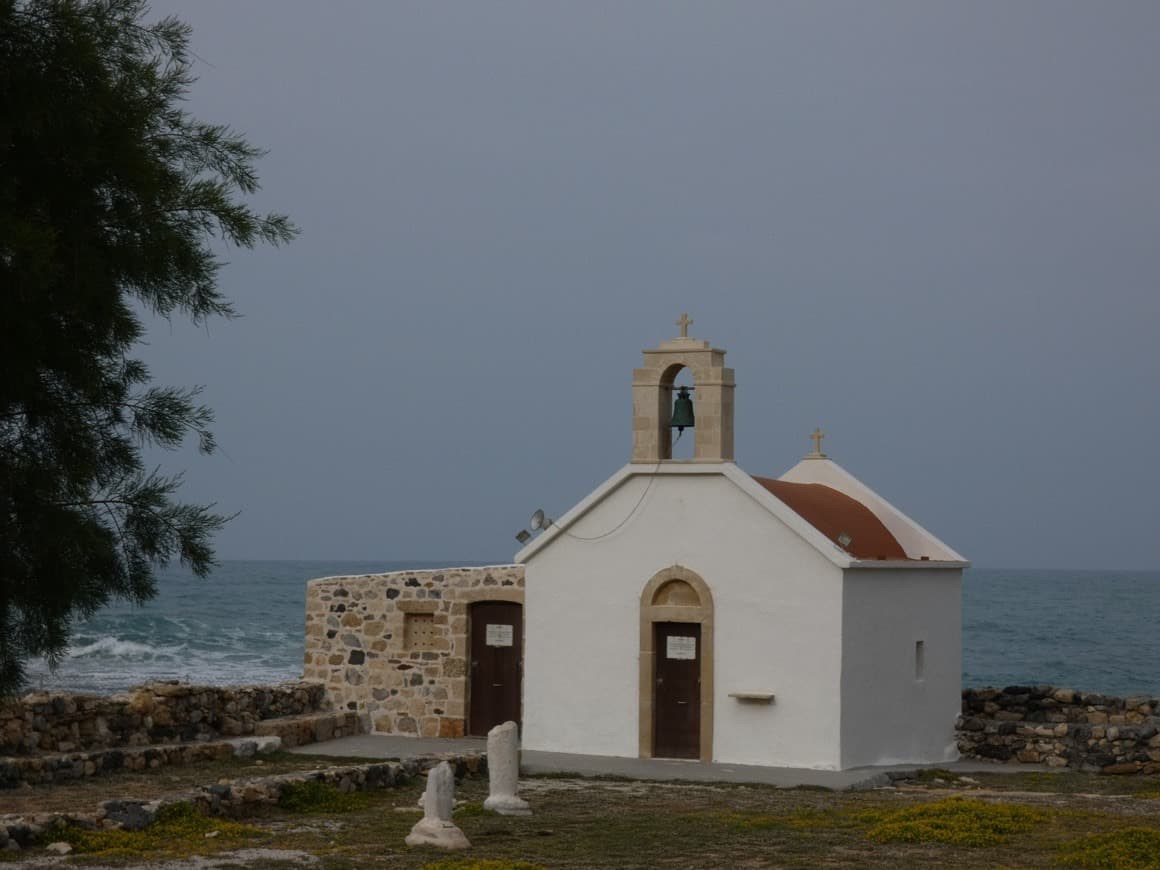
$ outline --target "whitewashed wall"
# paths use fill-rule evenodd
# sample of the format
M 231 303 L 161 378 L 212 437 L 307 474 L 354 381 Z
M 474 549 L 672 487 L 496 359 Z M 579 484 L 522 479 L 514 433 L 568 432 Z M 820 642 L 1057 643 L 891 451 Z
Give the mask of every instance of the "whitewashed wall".
M 526 559 L 525 618 L 524 747 L 528 749 L 630 757 L 638 755 L 638 675 L 640 594 L 647 581 L 660 570 L 677 563 L 698 573 L 712 590 L 715 613 L 715 716 L 713 758 L 724 762 L 826 768 L 839 767 L 842 571 L 709 465 L 694 475 L 683 465 L 680 473 L 661 471 L 650 486 L 647 474 L 632 478 L 568 529 L 573 536 L 598 537 L 621 523 L 649 488 L 635 514 L 616 532 L 595 542 L 562 535 Z M 746 704 L 729 697 L 729 692 L 769 690 L 777 695 L 773 705 Z
M 907 762 L 935 762 L 957 758 L 954 724 L 961 707 L 961 569 L 898 569 L 850 569 L 845 572 L 843 603 L 844 644 L 842 656 L 842 767 Z M 921 680 L 915 677 L 915 641 L 924 641 L 924 668 Z

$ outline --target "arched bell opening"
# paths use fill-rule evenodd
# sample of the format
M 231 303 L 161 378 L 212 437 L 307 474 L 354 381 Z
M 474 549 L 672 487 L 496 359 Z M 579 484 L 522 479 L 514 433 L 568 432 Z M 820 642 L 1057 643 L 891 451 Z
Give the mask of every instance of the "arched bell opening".
M 677 363 L 668 367 L 662 374 L 660 399 L 662 407 L 658 416 L 661 426 L 658 434 L 661 451 L 660 458 L 667 460 L 689 460 L 695 457 L 695 385 L 692 369 L 682 363 Z
M 710 462 L 732 461 L 733 456 L 733 393 L 735 385 L 732 370 L 724 366 L 725 351 L 709 347 L 708 342 L 682 337 L 643 351 L 643 366 L 633 370 L 632 393 L 632 462 L 653 464 L 667 460 Z M 694 419 L 693 425 L 672 431 L 674 404 L 683 397 L 674 388 L 682 384 L 695 388 L 688 395 L 685 408 Z M 674 457 L 674 437 L 678 433 L 680 437 Z M 685 451 L 685 442 L 690 442 L 691 454 Z

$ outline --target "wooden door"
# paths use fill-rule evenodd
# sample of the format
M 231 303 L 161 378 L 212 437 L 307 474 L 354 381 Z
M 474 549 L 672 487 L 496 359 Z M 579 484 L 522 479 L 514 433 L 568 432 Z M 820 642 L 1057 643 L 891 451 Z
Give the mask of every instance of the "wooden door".
M 653 757 L 684 758 L 700 758 L 700 703 L 701 625 L 693 623 L 654 623 L 654 647 L 655 667 L 653 706 Z
M 468 732 L 473 735 L 486 735 L 491 728 L 506 721 L 521 723 L 522 629 L 522 604 L 508 602 L 479 602 L 471 605 L 470 643 L 471 647 Z

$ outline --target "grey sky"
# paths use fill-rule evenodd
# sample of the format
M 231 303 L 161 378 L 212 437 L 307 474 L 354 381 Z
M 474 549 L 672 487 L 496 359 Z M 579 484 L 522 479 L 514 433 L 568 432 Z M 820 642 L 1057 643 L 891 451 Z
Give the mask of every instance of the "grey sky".
M 204 384 L 225 456 L 177 455 L 170 464 L 189 471 L 184 496 L 243 512 L 217 540 L 223 558 L 507 559 L 532 508 L 559 515 L 628 459 L 631 434 L 629 381 L 641 349 L 673 336 L 681 310 L 696 319 L 690 333 L 727 349 L 737 376 L 737 461 L 748 472 L 778 475 L 810 448 L 806 434 L 821 424 L 834 459 L 981 566 L 1157 568 L 1160 323 L 1160 5 L 1153 2 L 549 3 L 210 2 L 153 4 L 192 23 L 199 65 L 189 108 L 202 119 L 229 122 L 271 153 L 261 161 L 261 207 L 289 212 L 304 231 L 287 249 L 231 253 L 220 284 L 246 316 L 199 331 L 178 322 L 155 329 L 146 356 L 161 382 Z

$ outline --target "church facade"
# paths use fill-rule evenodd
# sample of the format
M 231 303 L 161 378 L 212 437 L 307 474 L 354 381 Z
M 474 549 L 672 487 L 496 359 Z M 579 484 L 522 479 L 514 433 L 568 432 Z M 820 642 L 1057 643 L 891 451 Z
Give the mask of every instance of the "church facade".
M 527 749 L 621 757 L 656 757 L 821 769 L 946 760 L 956 757 L 954 725 L 961 701 L 961 579 L 966 560 L 824 455 L 817 430 L 814 451 L 778 477 L 751 476 L 733 461 L 733 371 L 724 365 L 725 352 L 686 335 L 690 321 L 682 315 L 682 336 L 645 351 L 643 366 L 634 372 L 631 461 L 522 548 L 511 565 L 319 579 L 308 584 L 304 677 L 323 681 L 334 705 L 355 711 L 373 731 L 430 736 L 480 735 L 506 719 L 522 720 L 522 744 Z M 673 459 L 673 428 L 682 425 L 694 438 L 692 459 Z
M 961 577 L 967 561 L 822 454 L 819 431 L 815 451 L 777 478 L 751 476 L 733 461 L 733 371 L 724 365 L 724 352 L 685 335 L 644 352 L 644 364 L 633 377 L 633 449 L 631 461 L 522 549 L 514 560 L 524 566 L 526 615 L 523 690 L 523 742 L 527 749 L 614 756 L 687 758 L 723 762 L 832 769 L 900 762 L 937 762 L 956 757 L 953 725 L 961 703 Z M 695 392 L 694 456 L 687 460 L 672 460 L 671 406 L 681 372 Z

